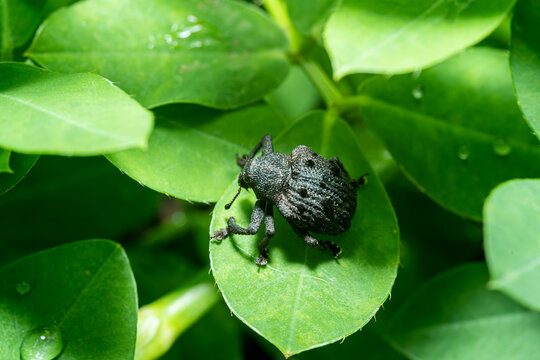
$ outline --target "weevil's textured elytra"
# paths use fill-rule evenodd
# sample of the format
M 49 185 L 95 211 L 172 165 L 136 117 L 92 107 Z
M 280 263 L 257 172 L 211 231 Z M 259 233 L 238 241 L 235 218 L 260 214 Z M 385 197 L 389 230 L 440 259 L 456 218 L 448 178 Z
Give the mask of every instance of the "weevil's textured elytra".
M 277 207 L 279 211 L 289 223 L 296 234 L 311 246 L 323 250 L 330 249 L 335 257 L 339 256 L 341 249 L 329 241 L 323 242 L 313 237 L 310 232 L 335 235 L 345 231 L 349 228 L 356 209 L 357 199 L 356 191 L 358 186 L 365 183 L 365 174 L 359 180 L 351 179 L 338 158 L 327 159 L 303 145 L 297 146 L 290 155 L 274 152 L 271 135 L 265 135 L 250 153 L 238 158 L 238 163 L 242 168 L 238 180 L 240 188 L 231 202 L 225 206 L 226 210 L 230 207 L 239 194 L 242 188 L 253 190 L 257 198 L 249 226 L 245 229 L 237 224 L 233 216 L 228 219 L 227 228 L 214 232 L 212 238 L 220 241 L 230 234 L 240 234 L 249 235 L 257 233 L 263 221 L 265 222 L 265 236 L 258 245 L 260 255 L 256 264 L 265 265 L 268 261 L 268 244 L 275 231 L 273 213 L 273 206 Z M 262 148 L 262 157 L 253 157 Z

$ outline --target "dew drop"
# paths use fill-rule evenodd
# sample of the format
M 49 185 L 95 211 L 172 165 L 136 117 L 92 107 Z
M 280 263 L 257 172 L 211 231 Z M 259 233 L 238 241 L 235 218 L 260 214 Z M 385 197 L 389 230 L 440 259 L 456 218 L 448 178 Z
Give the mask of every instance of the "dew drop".
M 188 22 L 194 23 L 198 21 L 198 18 L 194 15 L 188 15 L 187 18 Z
M 173 38 L 170 34 L 166 34 L 165 33 L 164 38 L 167 44 L 168 42 L 168 44 L 172 43 L 173 39 Z
M 424 94 L 424 90 L 422 85 L 420 84 L 419 84 L 413 88 L 412 93 L 413 98 L 417 100 L 421 100 L 423 98 Z
M 418 70 L 413 71 L 411 74 L 412 79 L 417 80 L 420 76 L 422 72 L 422 69 L 418 69 Z
M 183 39 L 188 38 L 191 34 L 191 30 L 184 30 L 180 32 L 179 32 L 176 34 L 178 38 L 182 38 Z
M 512 147 L 502 139 L 499 139 L 493 142 L 493 150 L 496 155 L 502 157 L 506 156 L 510 154 L 512 150 Z
M 20 347 L 20 360 L 52 360 L 58 357 L 58 356 L 62 351 L 64 347 L 60 329 L 44 326 L 28 331 L 23 340 Z
M 31 290 L 31 286 L 28 282 L 24 281 L 21 281 L 17 283 L 15 287 L 17 292 L 21 295 L 25 295 L 29 293 Z
M 459 147 L 457 157 L 458 155 L 458 158 L 464 161 L 468 159 L 470 155 L 470 151 L 468 147 L 464 145 L 463 145 Z
M 200 41 L 194 41 L 189 44 L 189 48 L 198 48 L 203 46 L 202 42 Z

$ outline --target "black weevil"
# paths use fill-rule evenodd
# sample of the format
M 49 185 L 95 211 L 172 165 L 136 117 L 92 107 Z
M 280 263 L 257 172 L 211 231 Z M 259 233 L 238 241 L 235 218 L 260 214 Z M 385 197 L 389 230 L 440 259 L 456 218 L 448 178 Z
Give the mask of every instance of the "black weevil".
M 347 230 L 355 213 L 357 201 L 356 188 L 365 182 L 365 174 L 357 180 L 351 179 L 337 157 L 327 159 L 303 145 L 297 146 L 290 155 L 274 152 L 271 135 L 265 135 L 250 153 L 238 158 L 238 165 L 242 167 L 238 180 L 240 187 L 233 200 L 224 207 L 228 210 L 243 188 L 247 189 L 252 188 L 257 198 L 248 228 L 244 228 L 236 224 L 234 217 L 229 217 L 226 229 L 214 231 L 212 238 L 219 242 L 230 234 L 251 235 L 257 233 L 264 218 L 265 224 L 265 236 L 258 244 L 260 255 L 256 262 L 260 266 L 268 263 L 268 244 L 275 231 L 273 212 L 273 206 L 277 206 L 278 210 L 289 223 L 295 233 L 309 245 L 323 250 L 330 249 L 335 257 L 339 256 L 341 249 L 331 242 L 317 240 L 309 232 L 336 235 Z M 262 148 L 262 157 L 253 157 Z

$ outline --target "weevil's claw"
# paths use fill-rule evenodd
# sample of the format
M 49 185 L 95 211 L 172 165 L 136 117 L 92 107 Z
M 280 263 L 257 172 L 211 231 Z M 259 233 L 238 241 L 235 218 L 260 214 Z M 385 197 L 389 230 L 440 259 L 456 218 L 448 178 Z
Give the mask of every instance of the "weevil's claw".
M 257 260 L 256 259 L 256 263 L 259 267 L 267 265 L 268 261 L 268 249 L 266 248 L 262 250 Z
M 213 236 L 211 236 L 211 239 L 215 239 L 215 241 L 220 242 L 226 237 L 227 237 L 229 233 L 228 229 L 220 229 L 222 230 L 215 231 L 213 232 Z
M 243 168 L 248 160 L 249 160 L 249 158 L 247 154 L 239 155 L 237 152 L 236 154 L 237 160 L 237 164 L 241 167 Z
M 333 242 L 331 241 L 325 241 L 324 244 L 325 248 L 328 248 L 332 253 L 334 258 L 338 259 L 339 258 L 342 251 L 342 249 Z

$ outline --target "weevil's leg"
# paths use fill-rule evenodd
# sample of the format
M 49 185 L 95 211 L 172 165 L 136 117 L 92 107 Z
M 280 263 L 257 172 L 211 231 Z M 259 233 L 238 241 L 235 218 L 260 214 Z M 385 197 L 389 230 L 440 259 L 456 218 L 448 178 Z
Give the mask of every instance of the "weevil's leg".
M 263 136 L 259 142 L 253 149 L 250 153 L 248 157 L 250 159 L 254 157 L 261 147 L 263 148 L 263 155 L 266 155 L 273 152 L 273 147 L 272 143 L 271 136 L 272 135 L 268 134 L 264 136 Z
M 273 145 L 272 141 L 271 136 L 272 135 L 268 134 L 261 139 L 262 143 L 262 153 L 263 155 L 267 155 L 273 153 Z
M 237 160 L 237 164 L 241 167 L 243 168 L 244 167 L 246 163 L 249 159 L 247 154 L 239 155 L 237 152 L 236 154 Z
M 251 219 L 250 223 L 246 229 L 236 224 L 234 217 L 230 217 L 228 220 L 228 225 L 227 229 L 229 233 L 235 234 L 250 235 L 257 233 L 262 223 L 264 216 L 264 210 L 266 206 L 265 202 L 261 200 L 258 200 L 255 205 L 253 211 L 251 215 Z
M 365 185 L 367 183 L 367 179 L 365 178 L 370 174 L 366 172 L 360 178 L 356 180 L 354 179 L 350 181 L 352 181 L 354 186 L 357 187 L 361 185 Z
M 259 266 L 267 265 L 268 260 L 268 249 L 267 247 L 269 243 L 275 232 L 274 218 L 273 213 L 273 205 L 269 203 L 266 205 L 265 222 L 265 237 L 259 242 L 258 247 L 260 253 L 259 257 L 256 262 Z
M 308 231 L 300 229 L 293 227 L 294 232 L 300 237 L 309 245 L 315 248 L 317 248 L 323 251 L 329 249 L 332 253 L 335 258 L 338 258 L 341 252 L 341 248 L 340 248 L 331 241 L 322 241 L 318 240 L 311 235 Z

